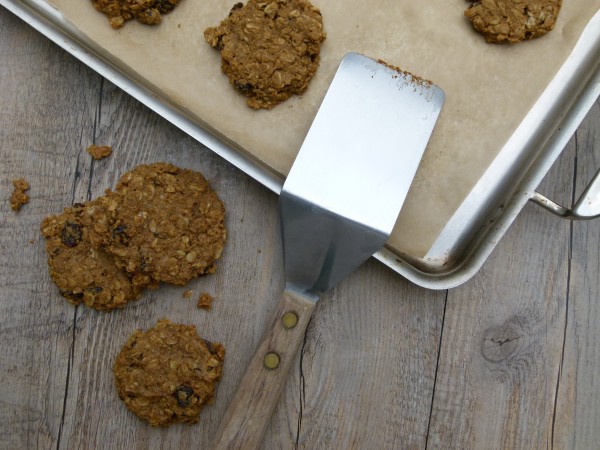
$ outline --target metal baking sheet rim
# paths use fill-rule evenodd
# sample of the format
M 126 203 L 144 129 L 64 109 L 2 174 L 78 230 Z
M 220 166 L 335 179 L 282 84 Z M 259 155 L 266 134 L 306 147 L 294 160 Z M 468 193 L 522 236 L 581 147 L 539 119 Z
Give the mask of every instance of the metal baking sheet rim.
M 374 257 L 417 285 L 431 289 L 449 289 L 468 281 L 480 268 L 528 201 L 600 94 L 600 10 L 588 24 L 572 53 L 485 173 L 450 220 L 428 253 L 423 259 L 397 253 L 386 247 L 376 253 Z M 277 194 L 281 191 L 283 180 L 254 159 L 236 150 L 222 139 L 210 133 L 188 117 L 174 105 L 161 98 L 149 88 L 133 81 L 114 63 L 92 49 L 93 45 L 77 39 L 71 24 L 65 20 L 61 13 L 42 0 L 0 0 L 0 4 L 58 45 L 142 103 Z

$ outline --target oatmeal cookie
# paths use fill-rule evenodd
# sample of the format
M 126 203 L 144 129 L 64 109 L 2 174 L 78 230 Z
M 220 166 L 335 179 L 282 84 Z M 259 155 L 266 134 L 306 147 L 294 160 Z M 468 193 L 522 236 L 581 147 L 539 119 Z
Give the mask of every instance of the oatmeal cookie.
M 562 0 L 480 0 L 474 2 L 463 14 L 472 22 L 475 29 L 482 34 L 488 43 L 514 43 L 539 37 L 550 31 L 554 28 L 561 5 Z
M 45 218 L 41 225 L 41 231 L 46 240 L 46 249 L 48 256 L 49 271 L 52 279 L 59 289 L 62 296 L 75 305 L 82 303 L 97 310 L 106 311 L 124 306 L 127 302 L 138 299 L 141 294 L 141 287 L 133 285 L 127 273 L 116 267 L 112 255 L 93 245 L 89 236 L 94 234 L 95 219 L 102 214 L 92 201 L 65 209 L 62 214 Z
M 109 192 L 99 200 L 109 212 L 109 232 L 98 233 L 95 238 L 100 238 L 100 244 L 114 257 L 117 265 L 132 275 L 135 284 L 146 284 L 151 280 L 179 285 L 184 285 L 191 279 L 205 273 L 215 272 L 215 262 L 221 255 L 226 237 L 224 222 L 225 209 L 223 204 L 200 173 L 182 169 L 167 163 L 155 163 L 148 165 L 141 165 L 121 177 L 114 192 Z
M 302 94 L 306 89 L 319 64 L 320 45 L 326 38 L 320 11 L 307 0 L 273 0 L 269 1 L 249 0 L 245 6 L 240 3 L 234 5 L 228 17 L 219 26 L 205 29 L 204 35 L 207 42 L 221 52 L 222 70 L 229 78 L 230 82 L 239 92 L 248 97 L 247 104 L 253 108 L 264 108 L 269 109 L 292 96 Z
M 211 343 L 199 337 L 194 326 L 176 324 L 164 319 L 158 322 L 156 326 L 146 331 L 137 330 L 129 338 L 117 357 L 113 369 L 119 398 L 124 401 L 128 409 L 142 419 L 147 421 L 153 426 L 165 426 L 178 422 L 195 424 L 204 405 L 213 403 L 217 381 L 221 378 L 225 349 L 220 343 Z
M 160 23 L 162 19 L 162 15 L 170 12 L 176 7 L 180 0 L 92 0 L 93 6 L 99 11 L 107 15 L 109 19 L 111 26 L 116 29 L 122 27 L 127 20 L 135 19 L 142 23 L 150 25 L 155 25 Z
M 16 211 L 20 211 L 21 207 L 29 202 L 29 197 L 25 192 L 30 189 L 29 183 L 25 179 L 21 178 L 12 181 L 13 186 L 14 190 L 11 196 L 11 200 L 10 201 L 12 210 Z

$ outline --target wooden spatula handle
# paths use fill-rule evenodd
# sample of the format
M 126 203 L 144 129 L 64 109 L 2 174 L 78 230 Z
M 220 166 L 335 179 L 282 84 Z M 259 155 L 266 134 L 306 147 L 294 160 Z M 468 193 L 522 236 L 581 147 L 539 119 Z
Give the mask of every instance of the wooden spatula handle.
M 266 330 L 258 347 L 254 354 L 213 441 L 212 450 L 256 449 L 260 445 L 264 432 L 279 398 L 291 365 L 303 340 L 307 326 L 315 306 L 314 302 L 299 295 L 286 291 L 278 304 L 272 321 Z

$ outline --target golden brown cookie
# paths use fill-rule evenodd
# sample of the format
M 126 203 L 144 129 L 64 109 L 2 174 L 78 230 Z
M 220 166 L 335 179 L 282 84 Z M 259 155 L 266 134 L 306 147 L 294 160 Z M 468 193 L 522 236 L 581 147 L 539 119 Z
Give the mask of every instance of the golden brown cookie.
M 141 287 L 133 285 L 129 276 L 115 265 L 112 255 L 93 245 L 89 236 L 94 233 L 95 219 L 102 214 L 92 202 L 65 209 L 62 214 L 45 218 L 41 225 L 41 231 L 46 240 L 46 246 L 50 276 L 64 297 L 70 302 L 76 305 L 82 303 L 97 310 L 106 311 L 124 306 L 127 302 L 138 299 L 141 293 Z
M 122 27 L 128 20 L 135 19 L 142 23 L 150 25 L 155 25 L 160 23 L 162 19 L 162 15 L 168 13 L 174 9 L 180 0 L 92 0 L 93 6 L 99 11 L 107 15 L 111 25 L 114 29 Z
M 488 43 L 513 43 L 536 38 L 545 34 L 553 29 L 561 6 L 561 0 L 480 0 L 473 3 L 463 14 L 472 22 L 475 29 L 482 34 Z
M 153 426 L 165 426 L 178 422 L 195 424 L 204 405 L 213 403 L 217 383 L 221 378 L 225 349 L 221 344 L 208 342 L 199 337 L 194 326 L 175 324 L 165 319 L 158 322 L 156 326 L 146 331 L 137 330 L 129 338 L 117 357 L 113 369 L 119 398 L 124 401 L 128 409 L 142 419 L 147 421 Z
M 221 255 L 226 237 L 224 222 L 225 207 L 203 176 L 197 172 L 181 169 L 166 162 L 139 166 L 122 176 L 114 192 L 110 192 L 99 200 L 109 212 L 109 232 L 99 234 L 105 249 L 114 256 L 117 264 L 133 276 L 134 283 L 144 285 L 151 280 L 181 285 L 202 274 L 215 272 L 215 262 Z
M 234 5 L 228 17 L 218 27 L 205 29 L 204 35 L 207 42 L 213 47 L 220 50 L 222 59 L 222 70 L 229 78 L 231 84 L 240 92 L 248 98 L 247 103 L 252 108 L 270 108 L 294 95 L 300 95 L 305 91 L 318 66 L 320 46 L 326 37 L 320 11 L 307 0 L 275 0 L 269 1 L 249 0 L 245 7 L 240 3 Z

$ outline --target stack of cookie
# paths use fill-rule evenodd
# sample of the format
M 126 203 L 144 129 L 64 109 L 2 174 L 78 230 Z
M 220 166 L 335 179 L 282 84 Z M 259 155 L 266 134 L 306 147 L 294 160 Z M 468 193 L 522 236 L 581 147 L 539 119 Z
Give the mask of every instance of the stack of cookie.
M 202 274 L 214 272 L 216 260 L 220 257 L 225 243 L 224 206 L 201 174 L 164 163 L 156 163 L 149 165 L 141 165 L 121 177 L 114 192 L 109 190 L 100 198 L 65 209 L 62 214 L 48 217 L 42 222 L 41 230 L 46 240 L 50 275 L 64 297 L 73 304 L 81 303 L 101 311 L 122 307 L 128 302 L 139 298 L 143 289 L 156 287 L 160 282 L 181 285 Z

